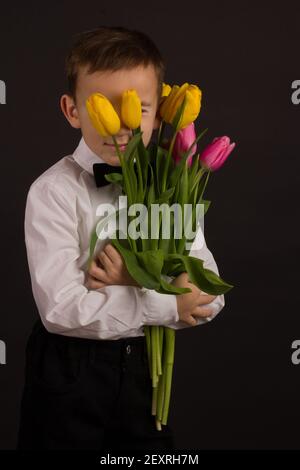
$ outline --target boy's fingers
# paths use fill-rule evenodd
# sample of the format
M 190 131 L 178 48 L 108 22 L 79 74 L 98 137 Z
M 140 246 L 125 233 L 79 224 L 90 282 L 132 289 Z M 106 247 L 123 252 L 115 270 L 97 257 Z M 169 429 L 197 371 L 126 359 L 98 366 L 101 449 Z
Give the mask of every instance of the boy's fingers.
M 207 307 L 197 306 L 193 311 L 192 315 L 196 315 L 194 316 L 205 318 L 211 316 L 213 312 L 213 309 L 209 307 Z
M 187 323 L 192 326 L 195 326 L 197 324 L 197 320 L 191 315 L 190 316 L 187 320 L 186 323 Z
M 88 270 L 88 273 L 97 280 L 105 282 L 106 278 L 106 271 L 101 268 L 97 266 L 96 261 L 93 259 Z
M 107 267 L 109 269 L 111 268 L 113 264 L 111 258 L 103 251 L 98 254 L 98 258 L 104 267 Z
M 214 300 L 216 299 L 216 297 L 215 295 L 211 295 L 204 293 L 200 293 L 198 299 L 198 304 L 200 305 L 204 305 L 210 303 Z
M 111 260 L 113 262 L 118 262 L 122 261 L 123 258 L 113 245 L 109 244 L 107 244 L 103 250 Z
M 87 287 L 90 289 L 97 289 L 103 287 L 108 284 L 101 282 L 90 276 L 89 277 L 87 284 Z

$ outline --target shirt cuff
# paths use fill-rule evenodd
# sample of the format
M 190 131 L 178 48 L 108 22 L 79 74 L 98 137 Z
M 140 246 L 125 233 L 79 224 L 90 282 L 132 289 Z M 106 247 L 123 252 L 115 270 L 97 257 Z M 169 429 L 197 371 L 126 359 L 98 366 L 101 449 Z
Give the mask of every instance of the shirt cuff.
M 143 295 L 143 316 L 142 321 L 144 325 L 159 325 L 164 326 L 178 321 L 179 317 L 177 309 L 177 304 L 176 295 L 172 294 L 163 294 L 159 293 L 154 290 L 150 290 L 145 288 L 141 288 Z

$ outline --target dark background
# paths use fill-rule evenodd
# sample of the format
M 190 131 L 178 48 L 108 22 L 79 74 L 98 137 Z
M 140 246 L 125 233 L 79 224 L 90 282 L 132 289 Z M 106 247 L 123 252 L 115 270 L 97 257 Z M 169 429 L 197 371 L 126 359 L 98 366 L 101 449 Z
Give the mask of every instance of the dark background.
M 123 26 L 141 30 L 150 35 L 160 48 L 167 64 L 166 82 L 180 84 L 186 81 L 198 84 L 203 92 L 203 106 L 197 122 L 197 129 L 209 128 L 203 144 L 220 135 L 227 135 L 238 144 L 224 168 L 211 176 L 205 196 L 213 202 L 205 220 L 206 241 L 216 260 L 222 277 L 236 287 L 226 295 L 226 305 L 218 317 L 208 325 L 179 331 L 177 335 L 172 401 L 169 421 L 174 430 L 178 449 L 299 448 L 300 393 L 300 367 L 291 363 L 291 343 L 300 337 L 298 255 L 299 230 L 298 226 L 299 142 L 300 107 L 291 103 L 291 82 L 300 78 L 299 63 L 300 3 L 289 2 L 257 4 L 252 1 L 234 2 L 191 2 L 176 5 L 172 2 L 87 2 L 25 2 L 19 5 L 9 2 L 1 3 L 0 54 L 0 78 L 7 83 L 7 104 L 0 106 L 1 203 L 1 302 L 0 337 L 7 345 L 7 364 L 0 367 L 0 449 L 13 449 L 15 445 L 23 375 L 25 345 L 37 312 L 32 295 L 24 241 L 24 214 L 27 191 L 35 178 L 62 157 L 73 152 L 80 138 L 80 132 L 71 128 L 60 111 L 59 98 L 65 90 L 64 58 L 75 33 L 102 25 Z

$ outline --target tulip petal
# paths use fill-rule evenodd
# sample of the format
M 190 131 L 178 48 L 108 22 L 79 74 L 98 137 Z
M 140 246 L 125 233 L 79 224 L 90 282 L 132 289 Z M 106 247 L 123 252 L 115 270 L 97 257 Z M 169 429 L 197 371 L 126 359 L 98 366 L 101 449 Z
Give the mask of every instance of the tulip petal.
M 122 95 L 121 113 L 122 121 L 128 128 L 132 129 L 136 129 L 140 126 L 142 117 L 141 102 L 136 90 L 126 90 Z
M 224 158 L 226 159 L 232 151 L 234 148 L 236 144 L 235 143 L 231 143 L 233 144 L 230 144 L 224 154 Z
M 168 96 L 170 94 L 171 90 L 171 86 L 167 84 L 163 83 L 162 91 L 162 95 L 160 96 L 164 97 Z
M 179 86 L 177 85 L 173 85 L 173 86 L 170 93 L 162 103 L 160 107 L 160 114 L 162 118 L 165 122 L 170 123 L 170 119 L 169 118 L 170 114 L 170 110 L 169 109 L 172 102 L 174 96 L 179 88 Z
M 95 113 L 93 108 L 90 102 L 87 99 L 86 104 L 87 110 L 92 123 L 95 128 L 99 134 L 103 137 L 105 137 L 109 135 L 99 119 L 98 118 L 97 114 Z
M 101 136 L 115 135 L 119 132 L 120 126 L 120 120 L 110 101 L 106 97 L 100 93 L 93 93 L 86 101 L 86 105 L 88 113 L 93 125 Z
M 187 152 L 190 147 L 196 139 L 196 136 L 194 123 L 192 123 L 185 128 L 180 130 L 177 134 L 173 150 L 173 157 L 176 164 L 180 161 L 182 157 L 182 153 Z M 189 153 L 189 156 L 187 161 L 189 166 L 191 165 L 192 157 L 197 150 L 197 145 L 195 144 Z
M 186 127 L 192 122 L 196 120 L 199 114 L 201 107 L 201 90 L 195 85 L 190 85 L 185 94 L 186 98 L 186 105 L 183 113 L 182 114 L 181 119 L 178 124 L 177 129 L 181 129 Z
M 229 155 L 232 151 L 235 146 L 235 143 L 230 144 L 230 139 L 226 135 L 222 137 L 218 137 L 213 139 L 212 143 L 207 146 L 202 153 L 200 157 L 200 161 L 203 166 L 208 168 L 213 171 L 215 171 L 221 167 L 224 163 Z

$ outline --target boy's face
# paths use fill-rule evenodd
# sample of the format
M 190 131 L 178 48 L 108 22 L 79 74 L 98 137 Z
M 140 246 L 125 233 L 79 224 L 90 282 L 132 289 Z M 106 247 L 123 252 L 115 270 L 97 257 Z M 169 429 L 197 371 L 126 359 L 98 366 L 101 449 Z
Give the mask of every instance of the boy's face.
M 145 66 L 141 65 L 132 69 L 123 69 L 116 71 L 100 71 L 89 74 L 86 73 L 86 68 L 80 68 L 77 81 L 76 98 L 76 105 L 70 96 L 64 94 L 61 99 L 61 107 L 66 117 L 73 127 L 80 128 L 85 141 L 92 151 L 102 158 L 108 164 L 119 166 L 120 164 L 111 136 L 105 137 L 100 136 L 92 124 L 86 108 L 86 99 L 93 93 L 98 92 L 106 96 L 110 101 L 114 107 L 121 121 L 121 127 L 119 132 L 115 137 L 120 146 L 122 144 L 127 144 L 132 135 L 132 131 L 124 125 L 121 119 L 121 113 L 120 113 L 122 93 L 126 90 L 131 89 L 135 89 L 140 97 L 142 105 L 142 114 L 141 129 L 143 132 L 143 142 L 146 147 L 150 141 L 153 130 L 159 126 L 159 121 L 156 115 L 157 111 L 158 103 L 157 89 L 158 85 L 156 73 L 153 65 Z

